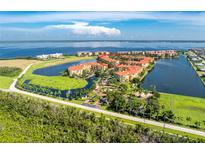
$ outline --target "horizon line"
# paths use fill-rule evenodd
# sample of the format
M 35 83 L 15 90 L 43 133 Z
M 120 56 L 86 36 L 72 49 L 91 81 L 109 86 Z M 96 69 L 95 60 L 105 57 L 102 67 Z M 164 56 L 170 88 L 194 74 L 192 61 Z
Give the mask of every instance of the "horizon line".
M 17 43 L 20 42 L 18 43 L 23 42 L 205 42 L 205 40 L 108 40 L 110 39 L 106 40 L 94 40 L 88 39 L 90 40 L 3 40 L 1 41 L 0 39 L 0 43 L 8 43 L 12 42 L 10 43 L 15 42 Z

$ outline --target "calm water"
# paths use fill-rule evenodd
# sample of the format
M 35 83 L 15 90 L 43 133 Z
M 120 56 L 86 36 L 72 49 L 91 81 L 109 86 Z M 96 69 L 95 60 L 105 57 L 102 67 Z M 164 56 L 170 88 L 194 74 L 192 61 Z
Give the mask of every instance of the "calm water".
M 155 85 L 157 90 L 160 92 L 163 92 L 177 94 L 192 96 L 205 98 L 205 87 L 200 79 L 190 64 L 187 60 L 183 55 L 180 55 L 178 59 L 165 59 L 157 61 L 155 67 L 146 77 L 143 82 L 142 87 L 148 89 L 151 85 Z
M 191 48 L 205 48 L 205 42 L 181 42 L 171 41 L 173 42 L 168 41 L 152 42 L 153 41 L 148 42 L 138 41 L 114 41 L 116 42 L 103 41 L 99 42 L 95 41 L 91 42 L 92 41 L 86 42 L 69 42 L 63 41 L 65 42 L 0 42 L 0 58 L 5 58 L 26 57 L 31 56 L 33 57 L 40 54 L 44 54 L 60 52 L 66 54 L 74 54 L 79 51 L 93 51 L 102 50 L 113 51 L 117 51 L 122 50 L 120 51 L 141 50 L 150 50 L 171 49 L 186 49 L 184 50 Z
M 33 74 L 48 76 L 56 76 L 61 75 L 61 73 L 65 71 L 68 67 L 75 65 L 76 65 L 87 62 L 93 62 L 97 60 L 94 59 L 90 59 L 92 60 L 82 60 L 71 62 L 66 63 L 58 65 L 48 67 L 44 68 L 37 69 L 33 71 Z
M 72 65 L 77 65 L 86 62 L 90 62 L 97 61 L 94 59 L 90 59 L 92 60 L 82 60 L 71 62 L 66 63 L 58 65 L 48 67 L 44 68 L 41 68 L 33 71 L 33 74 L 41 75 L 46 76 L 59 76 L 63 72 L 69 67 L 74 66 Z M 87 85 L 85 87 L 76 89 L 66 90 L 60 90 L 52 88 L 42 87 L 34 85 L 34 86 L 38 88 L 35 88 L 35 90 L 38 89 L 38 93 L 44 94 L 48 94 L 50 92 L 42 90 L 42 88 L 48 89 L 51 93 L 52 91 L 54 96 L 55 95 L 57 97 L 68 98 L 67 94 L 68 95 L 69 93 L 69 97 L 72 96 L 78 95 L 80 91 L 87 90 L 85 89 L 90 89 L 94 83 L 96 79 L 95 77 L 91 77 L 85 80 L 87 80 Z M 33 85 L 31 84 L 30 84 L 30 80 L 27 80 L 23 83 L 26 85 Z M 23 87 L 28 90 L 29 90 L 28 87 Z M 58 92 L 61 91 L 61 93 L 60 94 L 56 93 Z M 83 96 L 85 96 L 84 94 Z

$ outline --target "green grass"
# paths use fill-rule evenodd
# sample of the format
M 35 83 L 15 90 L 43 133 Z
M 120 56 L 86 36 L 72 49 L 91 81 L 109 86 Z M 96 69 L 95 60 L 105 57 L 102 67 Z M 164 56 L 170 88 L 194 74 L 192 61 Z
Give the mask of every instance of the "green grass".
M 128 121 L 110 116 L 106 116 L 109 120 L 107 120 L 101 119 L 101 114 L 96 113 L 94 116 L 98 116 L 95 119 L 92 115 L 91 112 L 72 108 L 64 105 L 60 105 L 55 103 L 44 101 L 39 99 L 35 99 L 31 97 L 26 97 L 22 95 L 18 94 L 4 93 L 0 92 L 1 97 L 0 98 L 1 103 L 0 108 L 0 142 L 108 142 L 107 138 L 111 135 L 114 142 L 123 142 L 121 141 L 131 142 L 133 141 L 128 139 L 132 137 L 136 138 L 135 133 L 133 135 L 133 130 L 130 126 L 128 130 L 126 125 L 120 125 L 115 122 L 109 121 L 112 119 L 118 119 L 121 123 L 121 121 L 130 124 L 136 124 L 136 122 Z M 150 128 L 156 131 L 159 136 L 158 137 L 152 133 L 152 131 L 147 130 L 146 135 L 142 135 L 144 131 L 139 131 L 140 135 L 145 136 L 141 138 L 143 141 L 144 137 L 149 137 L 149 141 L 156 137 L 158 141 L 162 139 L 163 142 L 169 142 L 168 136 L 160 135 L 163 128 L 153 127 L 149 125 L 139 124 L 144 126 L 144 128 Z M 193 136 L 189 134 L 185 134 L 180 132 L 169 132 L 170 130 L 166 129 L 163 131 L 167 132 L 187 136 L 193 139 L 202 138 L 197 136 Z M 172 141 L 180 142 L 180 140 L 174 140 Z M 100 131 L 103 131 L 102 135 L 101 135 Z M 119 137 L 120 141 L 117 137 Z
M 3 89 L 8 89 L 12 83 L 14 78 L 12 77 L 10 77 L 0 76 L 0 88 Z
M 200 139 L 205 140 L 205 137 L 197 135 L 184 132 L 180 131 L 167 128 L 165 128 L 149 124 L 147 124 L 139 122 L 129 120 L 120 118 L 116 118 L 115 116 L 115 119 L 117 119 L 127 124 L 134 125 L 139 124 L 147 128 L 153 129 L 153 130 L 161 132 L 163 131 L 170 134 L 175 134 L 183 136 L 185 136 L 195 139 Z M 114 118 L 114 117 L 106 115 L 105 115 L 108 119 L 110 118 Z
M 14 78 L 15 78 L 21 73 L 22 69 L 14 67 L 0 67 L 0 88 L 3 89 L 8 89 L 12 83 Z
M 51 66 L 69 62 L 77 60 L 90 59 L 95 58 L 93 57 L 81 57 L 71 56 L 67 56 L 65 59 L 61 60 L 53 60 L 43 61 L 40 63 L 33 65 L 26 73 L 21 80 L 21 83 L 26 80 L 31 80 L 31 82 L 29 83 L 33 84 L 46 87 L 53 88 L 61 90 L 66 90 L 80 88 L 84 87 L 87 83 L 87 81 L 83 79 L 77 79 L 68 77 L 58 76 L 44 76 L 33 74 L 33 71 L 37 69 Z
M 43 127 L 41 128 L 38 127 L 40 126 L 35 126 L 35 125 L 28 122 L 25 122 L 26 118 L 17 114 L 16 115 L 18 118 L 19 119 L 15 121 L 13 117 L 12 118 L 9 112 L 5 112 L 1 110 L 0 113 L 1 117 L 0 115 L 0 142 L 5 143 L 11 143 L 15 142 L 16 143 L 28 141 L 29 142 L 34 142 L 40 140 L 42 140 L 42 138 L 39 134 L 43 131 Z
M 51 77 L 43 76 L 37 76 L 39 77 L 34 77 L 31 81 L 30 83 L 32 84 L 41 86 L 46 87 L 53 88 L 61 90 L 75 89 L 80 88 L 86 86 L 87 82 L 86 80 L 82 79 L 77 79 L 68 77 L 60 76 L 49 76 Z
M 180 119 L 177 118 L 175 121 L 180 123 L 184 125 L 194 125 L 195 122 L 198 121 L 200 122 L 200 128 L 201 128 L 205 129 L 205 126 L 203 121 L 205 120 L 205 99 L 201 98 L 186 96 L 177 95 L 173 94 L 169 94 L 161 93 L 159 101 L 161 105 L 164 105 L 166 109 L 170 109 L 174 112 L 175 116 L 180 117 Z M 187 117 L 191 117 L 191 121 L 187 121 L 186 119 Z
M 21 68 L 13 67 L 0 67 L 0 76 L 13 77 L 15 77 L 19 75 L 22 71 L 22 69 Z

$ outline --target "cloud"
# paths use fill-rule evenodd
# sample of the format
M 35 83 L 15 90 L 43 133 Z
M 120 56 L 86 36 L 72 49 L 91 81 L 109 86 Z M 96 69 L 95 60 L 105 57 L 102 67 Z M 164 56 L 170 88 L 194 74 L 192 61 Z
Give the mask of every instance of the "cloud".
M 121 35 L 121 31 L 119 29 L 106 27 L 104 26 L 97 26 L 89 25 L 89 23 L 85 22 L 76 22 L 72 24 L 66 24 L 50 25 L 38 28 L 34 28 L 28 27 L 30 28 L 20 27 L 1 27 L 0 25 L 0 40 L 34 40 L 45 39 L 49 40 L 56 39 L 62 40 L 67 39 L 106 39 L 115 38 Z
M 54 25 L 46 26 L 45 29 L 55 29 L 66 30 L 70 30 L 72 33 L 80 35 L 109 35 L 107 36 L 120 35 L 121 33 L 122 32 L 118 29 L 114 28 L 110 28 L 102 26 L 92 26 L 88 24 L 90 23 L 84 22 L 75 22 L 74 24 L 60 25 Z
M 155 20 L 160 21 L 183 23 L 197 25 L 205 25 L 205 12 L 152 12 L 38 12 L 36 13 L 23 13 L 16 15 L 15 13 L 13 14 L 8 14 L 0 13 L 0 23 L 25 23 L 46 22 L 61 22 L 82 21 L 87 22 L 92 21 L 104 21 L 102 22 L 111 21 L 121 21 L 125 20 L 138 19 Z

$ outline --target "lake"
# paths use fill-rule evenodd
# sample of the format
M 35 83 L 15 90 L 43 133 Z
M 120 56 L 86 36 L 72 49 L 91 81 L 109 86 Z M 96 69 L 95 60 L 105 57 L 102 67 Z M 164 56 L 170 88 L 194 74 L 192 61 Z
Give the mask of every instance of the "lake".
M 184 55 L 180 55 L 178 59 L 164 59 L 157 61 L 154 68 L 145 78 L 142 84 L 142 88 L 149 89 L 151 85 L 155 85 L 157 90 L 157 91 L 162 92 L 176 94 L 185 95 L 190 96 L 201 97 L 205 98 L 205 87 L 193 68 L 189 62 Z
M 30 84 L 30 80 L 26 80 L 24 83 L 24 89 L 26 89 L 28 91 L 36 92 L 44 95 L 45 93 L 46 95 L 52 93 L 53 96 L 68 99 L 72 97 L 75 97 L 79 95 L 84 96 L 86 96 L 86 92 L 85 91 L 90 89 L 93 85 L 95 82 L 97 78 L 94 76 L 87 79 L 86 78 L 87 83 L 88 84 L 84 87 L 76 89 L 64 90 L 60 90 L 52 88 L 49 88 L 41 86 Z M 53 66 L 46 67 L 44 68 L 40 68 L 33 71 L 33 74 L 45 76 L 59 76 L 59 75 L 70 67 L 74 65 L 76 65 L 87 62 L 92 62 L 97 60 L 95 59 L 91 59 L 89 60 L 82 60 L 70 62 Z M 46 89 L 48 90 L 45 90 Z
M 33 71 L 33 74 L 41 75 L 46 76 L 58 76 L 70 67 L 76 65 L 78 65 L 82 63 L 89 62 L 94 62 L 97 60 L 95 59 L 91 59 L 89 60 L 82 60 L 70 62 L 66 63 L 53 66 L 46 67 L 44 68 L 40 68 Z
M 112 52 L 119 51 L 134 51 L 139 50 L 137 51 L 151 50 L 172 49 L 180 50 L 181 49 L 186 50 L 190 48 L 205 48 L 205 42 L 203 41 L 195 42 L 197 41 L 44 41 L 34 42 L 30 41 L 32 42 L 0 42 L 0 58 L 10 58 L 23 57 L 27 57 L 29 56 L 34 57 L 37 55 L 53 53 L 59 52 L 61 53 L 68 54 L 72 55 L 79 51 L 95 51 L 99 50 L 114 51 Z

